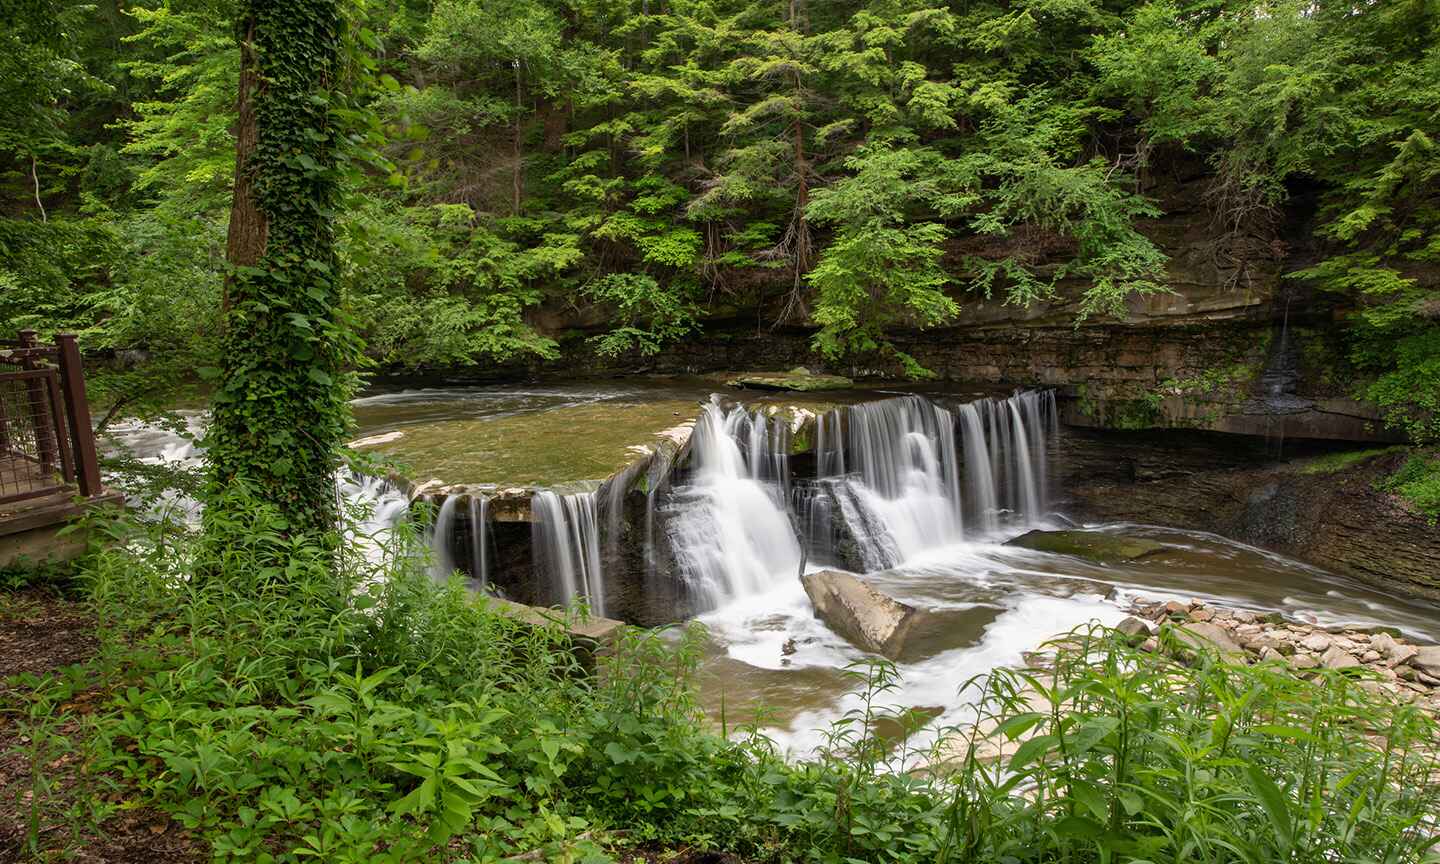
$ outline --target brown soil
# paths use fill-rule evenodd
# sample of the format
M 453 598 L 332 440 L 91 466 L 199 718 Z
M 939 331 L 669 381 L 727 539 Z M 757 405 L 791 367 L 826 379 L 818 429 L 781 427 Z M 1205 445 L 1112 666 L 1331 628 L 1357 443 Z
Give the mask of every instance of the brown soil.
M 97 778 L 88 774 L 84 753 L 84 717 L 102 703 L 108 694 L 100 688 L 80 690 L 36 723 L 30 720 L 28 707 L 35 688 L 21 675 L 47 676 L 65 667 L 89 662 L 98 651 L 94 619 L 82 605 L 46 592 L 34 590 L 0 595 L 0 863 L 61 860 L 91 864 L 171 864 L 203 861 L 209 857 L 198 842 L 166 816 L 136 803 L 132 794 L 113 778 Z M 88 814 L 100 803 L 108 804 L 98 822 Z M 94 796 L 104 789 L 103 802 Z

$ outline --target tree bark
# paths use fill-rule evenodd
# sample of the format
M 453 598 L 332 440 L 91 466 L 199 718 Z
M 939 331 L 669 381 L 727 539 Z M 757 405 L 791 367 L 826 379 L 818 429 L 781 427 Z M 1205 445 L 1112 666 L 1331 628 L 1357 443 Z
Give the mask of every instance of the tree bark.
M 231 268 L 255 266 L 261 259 L 266 248 L 268 236 L 268 222 L 253 195 L 254 175 L 248 163 L 258 144 L 258 126 L 254 105 L 255 95 L 261 85 L 254 48 L 255 22 L 252 15 L 245 22 L 240 44 L 241 64 L 237 102 L 236 159 L 232 206 L 227 236 L 226 256 Z M 221 307 L 228 309 L 232 276 L 227 276 Z
M 515 109 L 516 113 L 513 134 L 513 159 L 512 180 L 513 190 L 512 213 L 518 216 L 520 212 L 523 189 L 522 144 L 522 112 L 523 106 L 522 91 L 521 62 L 518 58 L 514 61 L 515 79 Z

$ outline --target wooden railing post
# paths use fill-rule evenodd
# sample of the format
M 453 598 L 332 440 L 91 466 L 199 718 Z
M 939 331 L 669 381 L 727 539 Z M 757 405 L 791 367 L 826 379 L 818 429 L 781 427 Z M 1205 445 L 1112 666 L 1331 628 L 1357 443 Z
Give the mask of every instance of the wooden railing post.
M 99 494 L 102 488 L 95 443 L 84 379 L 82 360 L 74 334 L 59 334 L 54 338 L 58 351 L 60 372 L 64 387 L 66 414 L 74 453 L 76 478 L 81 494 L 88 497 Z
M 42 470 L 47 473 L 54 469 L 59 456 L 56 436 L 58 432 L 53 423 L 53 410 L 47 410 L 49 395 L 43 381 L 38 378 L 31 378 L 26 385 L 31 415 Z M 22 349 L 33 349 L 39 346 L 36 330 L 27 329 L 19 331 L 19 341 Z M 22 359 L 22 368 L 30 371 L 41 367 L 32 357 L 27 356 Z

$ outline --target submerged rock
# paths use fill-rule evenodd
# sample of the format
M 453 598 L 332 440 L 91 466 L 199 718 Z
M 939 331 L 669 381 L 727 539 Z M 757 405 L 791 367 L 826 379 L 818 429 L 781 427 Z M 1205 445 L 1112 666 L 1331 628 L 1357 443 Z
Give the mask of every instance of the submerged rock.
M 933 614 L 892 598 L 851 574 L 826 570 L 802 575 L 801 581 L 818 617 L 837 633 L 859 648 L 895 660 L 906 659 L 913 640 L 936 624 Z
M 776 390 L 786 390 L 804 392 L 849 389 L 854 386 L 854 382 L 847 377 L 836 375 L 815 374 L 801 367 L 785 372 L 766 372 L 744 373 L 728 381 L 729 386 L 738 388 Z
M 1043 530 L 1034 530 L 1007 541 L 1008 545 L 1049 553 L 1069 555 L 1102 564 L 1123 563 L 1163 551 L 1167 548 L 1164 544 L 1152 540 L 1091 531 L 1075 530 L 1047 531 Z

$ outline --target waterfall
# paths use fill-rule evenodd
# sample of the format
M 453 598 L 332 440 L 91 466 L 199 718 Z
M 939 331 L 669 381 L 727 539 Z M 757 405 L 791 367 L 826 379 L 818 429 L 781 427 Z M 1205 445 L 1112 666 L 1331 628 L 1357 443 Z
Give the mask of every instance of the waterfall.
M 962 503 L 954 414 L 920 396 L 907 396 L 849 407 L 844 420 L 843 448 L 838 456 L 825 459 L 831 465 L 848 465 L 850 471 L 835 495 L 846 520 L 861 540 L 867 567 L 889 567 L 925 550 L 956 542 L 963 538 Z
M 972 517 L 980 531 L 987 534 L 997 532 L 999 525 L 999 518 L 995 481 L 991 458 L 985 435 L 985 423 L 976 405 L 972 403 L 959 406 L 958 413 L 961 429 L 961 436 L 966 479 L 965 486 Z
M 758 412 L 751 414 L 737 407 L 728 411 L 714 400 L 704 408 L 692 435 L 692 474 L 687 484 L 675 487 L 670 497 L 675 516 L 666 525 L 683 580 L 700 608 L 714 608 L 729 599 L 761 592 L 779 579 L 795 579 L 802 562 L 801 550 L 785 508 L 784 489 L 788 483 L 788 428 Z
M 482 588 L 489 583 L 489 552 L 490 530 L 488 516 L 488 498 L 479 494 L 469 497 L 469 516 L 471 555 L 471 576 L 477 580 Z
M 458 495 L 447 495 L 436 512 L 428 532 L 428 542 L 431 552 L 431 574 L 438 580 L 448 580 L 456 569 L 456 563 L 452 550 L 455 538 L 456 513 L 460 499 Z
M 580 597 L 585 598 L 592 613 L 603 616 L 606 610 L 600 551 L 600 535 L 596 492 L 562 494 L 542 489 L 532 497 L 532 508 L 535 518 L 532 536 L 537 575 L 549 578 L 553 597 L 567 604 Z
M 1025 391 L 1004 399 L 986 399 L 960 406 L 959 412 L 966 477 L 966 494 L 983 532 L 994 532 L 1005 521 L 1025 523 L 1045 515 L 1049 509 L 1049 443 L 1058 430 L 1058 415 L 1053 391 Z
M 645 531 L 647 575 L 656 579 L 657 544 L 668 540 L 680 585 L 699 610 L 713 609 L 735 599 L 760 594 L 793 578 L 806 563 L 869 572 L 893 567 L 932 550 L 1016 528 L 1044 516 L 1048 507 L 1048 451 L 1059 424 L 1053 393 L 1037 391 L 975 401 L 949 409 L 918 395 L 903 396 L 827 411 L 817 417 L 814 434 L 815 477 L 793 478 L 789 458 L 791 429 L 783 421 L 739 407 L 726 408 L 717 397 L 704 407 L 691 439 L 690 464 L 666 489 L 672 466 L 657 459 L 647 477 Z
M 841 415 L 840 410 L 831 410 L 817 417 L 815 447 L 817 478 L 825 478 L 842 476 L 846 473 L 845 456 Z
M 390 550 L 391 530 L 408 516 L 410 503 L 408 496 L 386 478 L 360 474 L 345 468 L 336 474 L 337 492 L 347 517 L 343 522 L 347 538 L 360 548 L 365 559 L 372 564 L 380 564 Z

